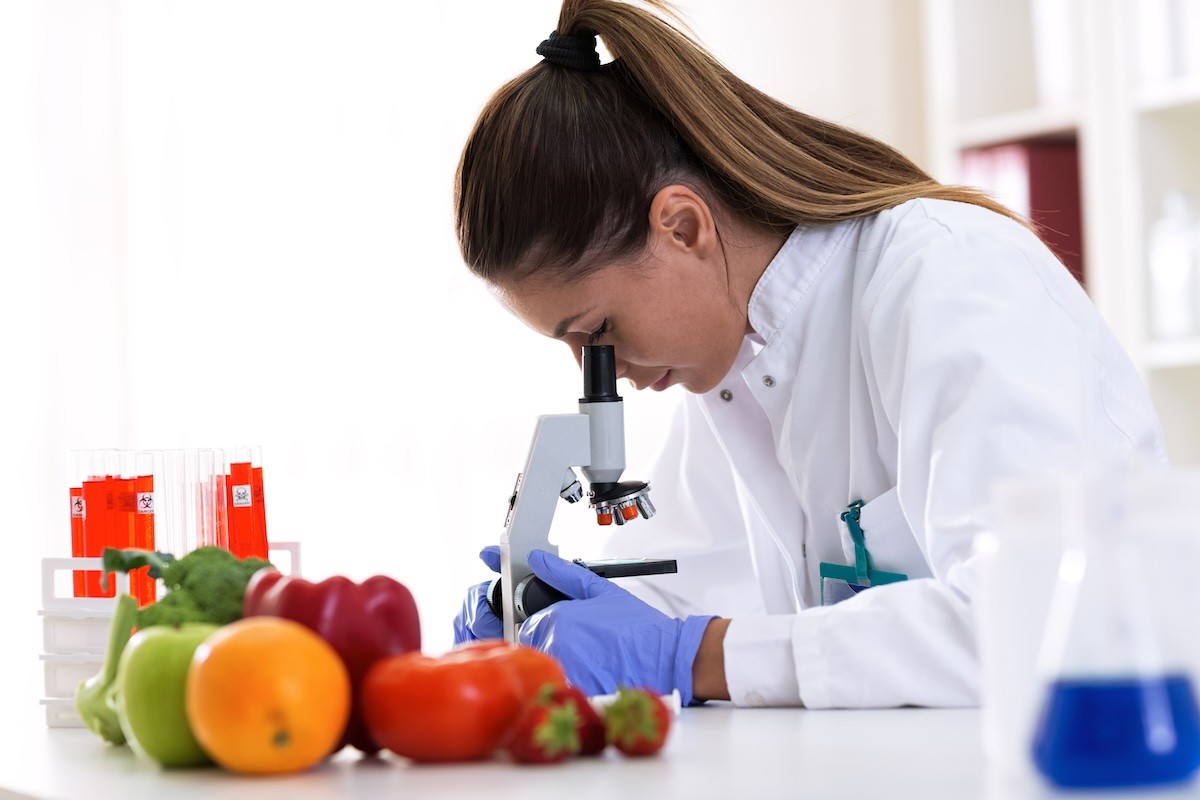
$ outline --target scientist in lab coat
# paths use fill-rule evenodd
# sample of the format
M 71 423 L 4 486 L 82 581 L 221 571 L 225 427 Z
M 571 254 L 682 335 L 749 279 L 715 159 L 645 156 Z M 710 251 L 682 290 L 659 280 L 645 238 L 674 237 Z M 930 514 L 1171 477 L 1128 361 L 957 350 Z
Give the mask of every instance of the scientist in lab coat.
M 971 602 L 975 587 L 971 541 L 990 524 L 989 494 L 994 481 L 1131 458 L 1166 462 L 1160 425 L 1138 375 L 1082 289 L 1026 223 L 977 190 L 939 184 L 890 146 L 787 107 L 736 78 L 660 14 L 613 0 L 565 0 L 556 30 L 536 50 L 544 58 L 493 95 L 467 141 L 456 178 L 456 224 L 464 260 L 532 330 L 564 341 L 577 355 L 586 343 L 614 344 L 619 374 L 639 389 L 680 385 L 688 392 L 652 476 L 659 514 L 654 531 L 629 525 L 610 541 L 611 554 L 678 557 L 679 575 L 646 583 L 636 594 L 552 555 L 535 552 L 528 563 L 536 575 L 577 600 L 551 605 L 522 624 L 520 640 L 558 657 L 572 682 L 595 694 L 628 684 L 680 691 L 685 703 L 727 698 L 738 704 L 812 707 L 969 706 L 978 703 L 979 679 Z M 500 636 L 500 623 L 486 606 L 486 582 L 470 590 L 455 624 L 456 641 Z M 602 65 L 596 51 L 597 34 L 615 59 Z M 482 559 L 498 570 L 496 549 L 487 548 Z

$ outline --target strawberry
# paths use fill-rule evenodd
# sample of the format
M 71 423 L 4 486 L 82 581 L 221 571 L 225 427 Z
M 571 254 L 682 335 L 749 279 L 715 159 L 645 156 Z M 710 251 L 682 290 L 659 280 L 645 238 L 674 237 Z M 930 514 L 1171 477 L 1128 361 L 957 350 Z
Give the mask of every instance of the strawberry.
M 592 706 L 584 692 L 573 686 L 555 688 L 547 695 L 552 702 L 569 703 L 573 705 L 578 715 L 578 723 L 577 730 L 580 741 L 579 755 L 587 756 L 601 753 L 607 746 L 606 726 L 603 718 Z
M 605 718 L 608 740 L 623 754 L 631 756 L 653 755 L 661 750 L 665 743 L 670 726 L 670 711 L 656 693 L 644 689 L 619 687 L 616 700 L 606 709 Z
M 540 764 L 558 763 L 580 752 L 581 742 L 578 728 L 582 722 L 575 703 L 570 700 L 555 701 L 549 695 L 550 691 L 544 691 L 525 706 L 509 735 L 505 746 L 511 757 L 519 763 Z

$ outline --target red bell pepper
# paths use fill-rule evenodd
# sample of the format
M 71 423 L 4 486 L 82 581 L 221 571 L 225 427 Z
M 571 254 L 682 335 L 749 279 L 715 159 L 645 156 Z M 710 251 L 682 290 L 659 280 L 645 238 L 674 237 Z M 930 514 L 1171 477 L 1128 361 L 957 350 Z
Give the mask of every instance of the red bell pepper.
M 420 629 L 417 608 L 411 593 L 404 585 L 389 577 L 376 575 L 358 584 L 339 575 L 316 583 L 268 570 L 261 570 L 252 577 L 246 588 L 243 616 L 264 615 L 281 617 L 301 623 L 318 634 L 333 647 L 341 657 L 350 675 L 353 694 L 351 715 L 342 738 L 334 752 L 348 744 L 371 755 L 381 750 L 363 722 L 360 686 L 369 668 L 384 657 L 420 650 Z

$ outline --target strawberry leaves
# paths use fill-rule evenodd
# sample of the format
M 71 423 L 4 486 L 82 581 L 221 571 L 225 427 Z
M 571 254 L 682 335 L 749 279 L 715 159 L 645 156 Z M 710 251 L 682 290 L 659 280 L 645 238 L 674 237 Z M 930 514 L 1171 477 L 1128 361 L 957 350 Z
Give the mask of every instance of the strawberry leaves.
M 584 693 L 576 687 L 566 687 L 555 691 L 555 699 L 573 705 L 578 715 L 577 731 L 580 741 L 579 755 L 585 756 L 596 755 L 602 752 L 607 746 L 607 734 L 604 719 L 593 707 Z
M 507 744 L 507 749 L 512 758 L 519 763 L 543 764 L 560 762 L 580 751 L 580 738 L 577 730 L 579 716 L 574 706 L 568 703 L 543 700 L 539 698 L 526 706 L 514 728 Z
M 526 707 L 511 733 L 506 748 L 513 759 L 519 763 L 556 763 L 575 755 L 592 755 L 600 752 L 606 747 L 606 734 L 603 720 L 591 706 L 585 694 L 575 687 L 558 687 L 547 684 Z
M 605 718 L 608 741 L 623 754 L 631 756 L 653 755 L 661 750 L 665 743 L 670 726 L 670 711 L 657 695 L 644 689 L 621 687 L 613 704 L 606 709 Z

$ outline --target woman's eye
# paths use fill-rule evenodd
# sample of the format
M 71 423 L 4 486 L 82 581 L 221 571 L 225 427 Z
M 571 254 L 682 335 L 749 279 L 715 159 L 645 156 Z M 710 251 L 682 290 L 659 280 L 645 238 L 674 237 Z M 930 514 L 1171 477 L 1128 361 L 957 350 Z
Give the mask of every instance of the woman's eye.
M 587 344 L 594 344 L 607 332 L 609 323 L 607 317 L 597 329 L 588 335 Z

